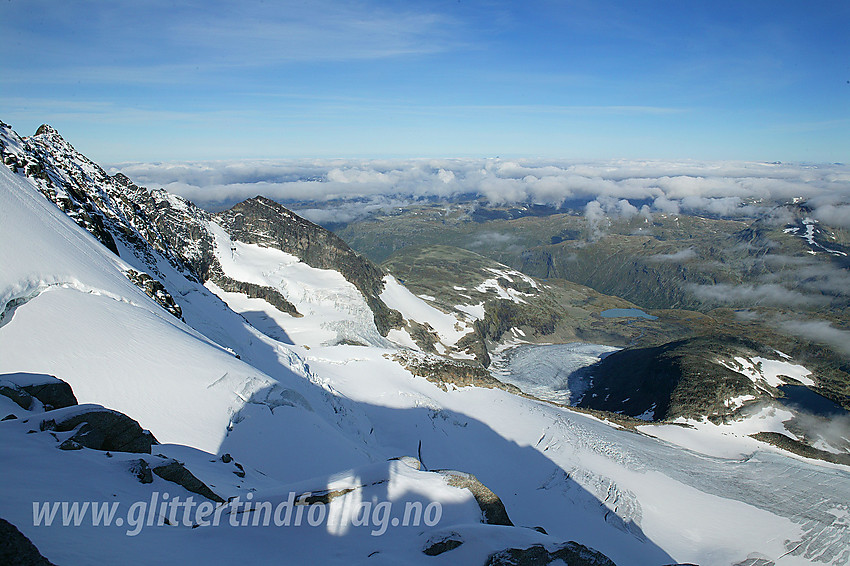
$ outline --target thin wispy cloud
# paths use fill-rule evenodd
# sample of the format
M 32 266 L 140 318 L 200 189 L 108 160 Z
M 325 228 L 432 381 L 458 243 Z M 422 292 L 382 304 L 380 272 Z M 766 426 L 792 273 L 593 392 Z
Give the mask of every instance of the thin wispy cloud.
M 447 16 L 412 7 L 404 11 L 383 9 L 380 5 L 348 4 L 321 1 L 305 3 L 258 3 L 233 5 L 233 11 L 199 11 L 196 18 L 180 20 L 172 31 L 180 36 L 180 42 L 190 47 L 202 47 L 204 58 L 228 64 L 262 65 L 276 62 L 371 59 L 440 52 L 463 44 L 453 32 L 459 24 Z
M 97 161 L 200 159 L 314 156 L 519 156 L 587 159 L 619 157 L 840 161 L 848 154 L 845 68 L 834 54 L 848 52 L 847 7 L 720 0 L 707 9 L 689 4 L 624 6 L 615 2 L 494 3 L 487 0 L 405 3 L 316 1 L 175 3 L 170 1 L 124 2 L 18 0 L 0 3 L 0 51 L 11 55 L 0 60 L 5 97 L 31 100 L 34 106 L 3 106 L 3 120 L 26 133 L 46 122 L 68 134 Z M 109 104 L 107 111 L 84 110 L 79 103 Z
M 811 307 L 829 304 L 828 298 L 820 297 L 804 294 L 777 284 L 746 285 L 717 284 L 713 285 L 693 285 L 688 288 L 695 296 L 706 303 L 711 304 L 762 306 Z
M 673 107 L 612 105 L 608 106 L 589 105 L 483 105 L 467 105 L 463 106 L 424 107 L 430 110 L 449 111 L 513 112 L 526 113 L 565 114 L 583 115 L 592 114 L 635 115 L 665 115 L 686 113 L 690 109 Z
M 205 112 L 163 109 L 150 107 L 124 106 L 107 101 L 83 100 L 67 102 L 54 99 L 29 99 L 18 97 L 0 97 L 0 106 L 21 116 L 27 116 L 38 119 L 48 115 L 54 120 L 62 120 L 68 118 L 82 118 L 94 123 L 105 121 L 114 124 L 166 120 L 178 122 L 190 122 L 201 123 L 211 120 L 245 118 L 245 112 L 225 110 L 209 110 Z M 60 106 L 63 110 L 57 111 Z
M 135 80 L 133 73 L 141 73 L 145 81 L 153 74 L 197 68 L 238 67 L 260 67 L 279 62 L 348 61 L 440 52 L 463 45 L 460 23 L 448 15 L 412 5 L 402 9 L 390 9 L 379 4 L 365 3 L 347 4 L 320 0 L 313 2 L 274 2 L 248 1 L 237 4 L 215 1 L 176 7 L 170 2 L 118 3 L 110 5 L 70 2 L 62 6 L 37 0 L 27 3 L 26 12 L 42 11 L 42 29 L 21 26 L 5 35 L 8 43 L 40 43 L 41 53 L 24 54 L 23 61 L 48 54 L 53 56 L 55 70 L 66 77 L 76 75 L 83 79 L 106 79 L 109 72 L 115 80 Z M 63 22 L 76 21 L 77 33 L 87 36 L 86 41 L 68 45 L 63 32 L 45 36 L 44 31 L 53 28 L 65 32 Z M 10 17 L 23 19 L 18 6 L 7 7 Z M 70 61 L 73 72 L 61 71 Z M 32 67 L 33 77 L 44 71 Z M 147 48 L 139 52 L 140 43 Z M 108 51 L 100 48 L 109 43 Z
M 656 254 L 650 257 L 651 260 L 662 262 L 681 263 L 696 259 L 698 256 L 697 252 L 692 248 L 687 248 L 687 249 L 665 254 Z
M 828 345 L 832 347 L 846 356 L 850 356 L 850 331 L 840 329 L 835 327 L 830 323 L 826 321 L 810 320 L 783 320 L 779 322 L 779 327 L 786 332 L 792 335 L 797 336 Z

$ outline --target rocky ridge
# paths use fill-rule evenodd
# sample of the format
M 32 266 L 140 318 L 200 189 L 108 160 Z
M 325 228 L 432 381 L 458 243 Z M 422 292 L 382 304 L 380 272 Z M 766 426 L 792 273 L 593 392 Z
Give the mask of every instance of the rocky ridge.
M 218 214 L 210 214 L 187 200 L 162 190 L 140 187 L 120 173 L 110 176 L 99 166 L 77 151 L 52 127 L 43 124 L 32 137 L 21 138 L 7 124 L 0 122 L 0 160 L 11 169 L 33 179 L 40 191 L 79 225 L 91 233 L 113 252 L 138 268 L 127 273 L 128 277 L 167 310 L 179 318 L 181 314 L 179 303 L 168 292 L 160 262 L 165 261 L 188 278 L 200 282 L 211 281 L 224 290 L 264 299 L 283 312 L 299 317 L 296 308 L 277 290 L 232 278 L 224 273 L 215 255 L 215 244 L 209 224 L 214 222 L 225 228 L 233 240 L 276 248 L 296 256 L 311 267 L 337 270 L 360 291 L 373 313 L 376 327 L 383 336 L 400 322 L 400 316 L 384 304 L 379 295 L 383 287 L 383 271 L 367 259 L 351 250 L 341 239 L 323 228 L 301 218 L 282 206 L 262 197 L 250 199 Z

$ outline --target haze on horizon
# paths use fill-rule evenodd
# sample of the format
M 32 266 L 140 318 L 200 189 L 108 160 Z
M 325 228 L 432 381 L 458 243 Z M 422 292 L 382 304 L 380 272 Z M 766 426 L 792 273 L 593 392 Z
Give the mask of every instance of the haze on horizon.
M 850 36 L 846 32 L 850 6 L 847 2 L 683 2 L 541 1 L 525 3 L 490 1 L 444 1 L 416 3 L 265 2 L 62 2 L 14 0 L 0 4 L 0 85 L 0 117 L 23 135 L 32 134 L 41 122 L 53 125 L 81 151 L 101 163 L 259 158 L 396 157 L 524 157 L 570 159 L 675 159 L 825 162 L 845 161 L 850 153 Z

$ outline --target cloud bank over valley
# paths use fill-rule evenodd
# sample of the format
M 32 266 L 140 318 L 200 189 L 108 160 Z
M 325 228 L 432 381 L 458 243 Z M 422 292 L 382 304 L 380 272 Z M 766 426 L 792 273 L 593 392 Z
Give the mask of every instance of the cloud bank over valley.
M 167 163 L 127 163 L 110 166 L 110 173 L 121 171 L 140 185 L 164 188 L 209 209 L 222 209 L 259 194 L 282 202 L 315 202 L 317 206 L 306 214 L 319 222 L 350 222 L 377 208 L 399 207 L 420 199 L 455 200 L 461 197 L 479 199 L 485 205 L 504 205 L 532 203 L 583 209 L 591 222 L 600 223 L 604 217 L 617 218 L 656 213 L 671 214 L 687 213 L 731 217 L 757 217 L 770 214 L 775 205 L 796 199 L 811 205 L 813 218 L 837 227 L 850 227 L 850 167 L 842 164 L 816 165 L 746 162 L 711 162 L 611 161 L 577 162 L 546 160 L 492 159 L 321 160 L 256 160 Z M 357 206 L 335 206 L 331 211 L 321 204 L 329 201 L 348 202 Z

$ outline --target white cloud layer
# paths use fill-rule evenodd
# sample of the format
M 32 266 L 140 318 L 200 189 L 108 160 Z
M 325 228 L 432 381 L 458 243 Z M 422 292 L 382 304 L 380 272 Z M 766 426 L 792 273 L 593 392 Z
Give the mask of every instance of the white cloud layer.
M 788 289 L 782 285 L 774 284 L 742 285 L 717 284 L 713 285 L 690 285 L 690 290 L 698 299 L 710 303 L 719 303 L 738 304 L 750 306 L 785 306 L 808 307 L 827 304 L 829 302 L 827 298 L 807 295 L 797 291 Z
M 693 248 L 688 248 L 671 253 L 665 254 L 657 254 L 649 258 L 657 261 L 663 262 L 682 263 L 697 258 L 698 254 Z
M 585 207 L 592 225 L 602 229 L 604 217 L 631 217 L 638 214 L 686 212 L 745 217 L 766 215 L 777 204 L 795 198 L 806 199 L 813 208 L 813 216 L 823 222 L 847 227 L 850 208 L 850 167 L 843 165 L 808 165 L 743 162 L 716 162 L 604 161 L 585 163 L 549 160 L 456 159 L 342 160 L 273 160 L 170 163 L 129 163 L 112 166 L 111 171 L 121 171 L 141 185 L 162 187 L 208 208 L 221 208 L 260 194 L 281 201 L 316 201 L 365 199 L 373 201 L 456 197 L 466 195 L 480 197 L 495 205 L 528 202 L 555 205 L 567 203 Z
M 850 356 L 850 331 L 842 330 L 834 327 L 829 322 L 818 320 L 812 320 L 800 321 L 789 320 L 780 322 L 780 328 L 790 334 L 826 344 L 832 347 L 846 356 Z

